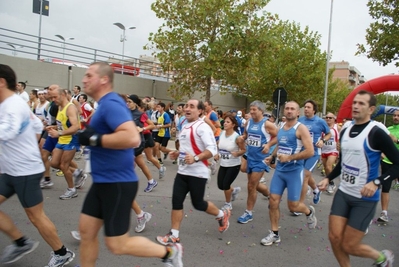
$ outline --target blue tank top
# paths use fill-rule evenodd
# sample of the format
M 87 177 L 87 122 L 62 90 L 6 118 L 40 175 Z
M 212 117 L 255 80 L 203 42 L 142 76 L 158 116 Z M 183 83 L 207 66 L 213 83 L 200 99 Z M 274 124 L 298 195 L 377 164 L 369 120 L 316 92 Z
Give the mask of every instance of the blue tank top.
M 305 125 L 308 129 L 310 133 L 314 147 L 314 155 L 321 155 L 321 148 L 316 147 L 316 143 L 321 139 L 322 133 L 326 134 L 330 133 L 330 129 L 326 122 L 322 119 L 316 115 L 311 118 L 307 118 L 306 116 L 303 116 L 298 119 L 298 123 L 299 122 Z
M 278 143 L 278 148 L 277 155 L 280 154 L 292 155 L 293 154 L 298 153 L 303 149 L 303 145 L 301 140 L 297 138 L 296 133 L 297 129 L 301 123 L 297 122 L 294 126 L 287 130 L 283 127 L 279 130 L 277 135 Z M 299 168 L 303 168 L 304 160 L 296 160 L 290 162 L 282 163 L 278 161 L 276 166 L 276 170 L 281 171 L 289 171 L 296 170 Z
M 265 154 L 262 153 L 263 145 L 268 143 L 271 138 L 270 134 L 266 132 L 264 125 L 267 119 L 265 118 L 258 122 L 254 122 L 251 117 L 247 126 L 247 153 L 246 151 L 247 156 L 247 160 L 261 161 L 271 153 Z

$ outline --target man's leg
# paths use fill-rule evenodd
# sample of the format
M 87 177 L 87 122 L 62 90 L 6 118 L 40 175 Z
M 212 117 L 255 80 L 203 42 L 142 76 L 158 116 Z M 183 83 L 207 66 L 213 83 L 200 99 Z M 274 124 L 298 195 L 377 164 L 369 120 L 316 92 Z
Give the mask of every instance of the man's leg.
M 23 236 L 22 232 L 18 229 L 10 217 L 5 213 L 1 211 L 0 212 L 0 222 L 1 220 L 0 227 L 0 231 L 4 233 L 12 240 L 16 240 L 22 237 L 24 237 Z M 7 200 L 4 196 L 0 195 L 0 205 Z
M 257 197 L 257 188 L 260 180 L 264 172 L 253 172 L 249 174 L 248 175 L 248 184 L 247 182 L 248 188 L 247 206 L 247 210 L 249 211 L 252 211 L 255 205 Z
M 348 219 L 346 218 L 334 215 L 330 215 L 329 218 L 329 239 L 335 256 L 338 262 L 341 267 L 350 267 L 350 261 L 349 254 L 344 250 L 343 246 L 344 234 Z
M 74 188 L 73 174 L 72 173 L 70 167 L 71 162 L 75 154 L 76 150 L 77 149 L 74 149 L 70 150 L 64 150 L 62 154 L 61 159 L 60 167 L 61 171 L 63 171 L 65 179 L 67 183 L 69 189 Z
M 103 224 L 103 221 L 99 219 L 85 214 L 80 214 L 79 229 L 81 240 L 80 247 L 79 252 L 80 250 L 80 266 L 85 267 L 95 267 L 96 259 L 98 258 L 99 246 L 98 233 Z

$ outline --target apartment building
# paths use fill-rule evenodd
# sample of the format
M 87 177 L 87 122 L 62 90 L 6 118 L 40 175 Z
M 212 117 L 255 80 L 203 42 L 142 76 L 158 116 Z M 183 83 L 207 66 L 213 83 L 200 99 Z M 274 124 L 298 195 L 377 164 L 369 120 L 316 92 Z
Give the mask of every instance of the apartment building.
M 330 69 L 334 68 L 335 69 L 333 73 L 333 79 L 340 79 L 349 83 L 350 87 L 354 88 L 360 84 L 364 83 L 366 80 L 364 76 L 360 74 L 362 73 L 355 67 L 350 65 L 349 62 L 343 60 L 339 62 L 330 62 L 329 65 Z

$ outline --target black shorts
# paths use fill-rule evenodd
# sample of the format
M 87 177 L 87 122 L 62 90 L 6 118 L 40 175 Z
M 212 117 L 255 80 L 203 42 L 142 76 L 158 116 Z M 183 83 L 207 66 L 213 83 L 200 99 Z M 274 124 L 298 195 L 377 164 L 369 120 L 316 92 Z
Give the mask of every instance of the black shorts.
M 104 226 L 105 236 L 109 237 L 116 236 L 120 236 L 125 234 L 129 231 L 130 225 L 130 217 L 132 204 L 137 192 L 138 186 L 138 182 L 123 182 L 119 183 L 93 183 L 85 198 L 82 210 L 82 213 L 103 220 L 104 222 Z
M 382 181 L 382 192 L 385 193 L 389 193 L 392 183 L 392 181 L 393 180 L 390 179 Z M 384 173 L 388 171 L 392 166 L 392 164 L 389 164 L 383 161 L 379 162 L 381 163 L 381 173 Z
M 158 136 L 158 131 L 152 131 L 152 137 L 155 142 Z
M 170 137 L 163 137 L 157 136 L 157 139 L 154 141 L 158 143 L 163 147 L 167 147 L 168 143 L 168 142 L 170 139 Z
M 345 193 L 338 189 L 334 197 L 330 213 L 332 215 L 343 217 L 348 219 L 347 225 L 348 225 L 360 231 L 365 232 L 374 216 L 378 202 L 372 201 L 366 201 L 362 199 L 351 196 Z
M 139 146 L 140 147 L 134 148 L 134 154 L 136 158 L 138 156 L 141 155 L 144 150 L 145 146 L 145 142 L 143 139 L 142 141 Z
M 43 198 L 42 191 L 40 187 L 40 181 L 43 176 L 43 173 L 39 173 L 31 175 L 23 176 L 17 176 L 17 177 L 6 174 L 0 174 L 0 195 L 1 195 L 8 199 L 16 193 L 21 204 L 24 208 L 28 208 L 33 207 L 43 202 Z
M 147 133 L 149 134 L 144 134 L 145 144 L 145 148 L 151 147 L 151 148 L 155 146 L 154 140 L 151 133 Z

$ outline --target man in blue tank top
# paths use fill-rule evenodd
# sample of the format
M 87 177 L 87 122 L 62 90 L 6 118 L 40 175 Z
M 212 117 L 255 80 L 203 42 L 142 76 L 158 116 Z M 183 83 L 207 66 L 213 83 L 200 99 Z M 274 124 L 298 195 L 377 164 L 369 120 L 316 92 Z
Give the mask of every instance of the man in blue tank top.
M 305 176 L 302 191 L 301 198 L 301 202 L 304 202 L 305 200 L 308 188 L 308 184 L 313 190 L 313 203 L 317 205 L 320 201 L 320 195 L 321 193 L 317 187 L 314 179 L 312 176 L 312 172 L 315 167 L 316 166 L 321 154 L 321 148 L 326 140 L 327 142 L 331 136 L 330 129 L 326 122 L 321 118 L 316 115 L 318 109 L 316 103 L 312 100 L 307 100 L 304 105 L 304 116 L 300 117 L 298 121 L 305 125 L 308 129 L 310 133 L 314 147 L 314 155 L 305 160 L 304 165 L 305 170 L 304 171 Z M 295 215 L 299 215 L 298 213 L 294 213 Z
M 262 245 L 268 246 L 281 241 L 278 230 L 280 214 L 279 207 L 284 190 L 287 188 L 288 194 L 288 208 L 292 211 L 306 213 L 308 226 L 311 230 L 316 227 L 317 221 L 315 214 L 315 209 L 311 206 L 308 208 L 300 199 L 303 179 L 304 159 L 311 157 L 314 153 L 314 149 L 309 131 L 305 126 L 297 121 L 299 113 L 299 104 L 293 101 L 291 101 L 285 104 L 284 111 L 286 118 L 286 122 L 279 131 L 277 137 L 277 146 L 274 150 L 271 156 L 267 157 L 265 161 L 272 165 L 277 159 L 276 169 L 273 175 L 270 185 L 269 213 L 271 224 L 271 229 L 266 237 L 261 240 Z
M 247 123 L 244 133 L 240 138 L 246 139 L 247 147 L 247 164 L 248 186 L 247 207 L 243 215 L 238 218 L 238 222 L 244 224 L 253 220 L 252 210 L 256 202 L 257 195 L 257 191 L 261 193 L 265 196 L 269 196 L 269 191 L 267 186 L 259 182 L 265 171 L 269 172 L 269 167 L 265 164 L 264 160 L 269 154 L 270 148 L 276 143 L 277 127 L 272 123 L 263 118 L 263 114 L 265 110 L 265 104 L 257 100 L 250 104 L 250 113 L 252 118 Z

